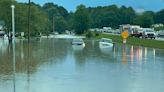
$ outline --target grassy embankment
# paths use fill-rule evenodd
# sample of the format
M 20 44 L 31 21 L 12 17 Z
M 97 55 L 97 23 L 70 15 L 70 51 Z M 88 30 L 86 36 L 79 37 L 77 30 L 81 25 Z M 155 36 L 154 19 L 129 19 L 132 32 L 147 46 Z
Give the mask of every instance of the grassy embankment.
M 127 44 L 131 45 L 142 46 L 146 47 L 157 48 L 164 49 L 164 41 L 160 41 L 156 40 L 152 39 L 154 40 L 148 39 L 142 39 L 130 37 L 127 39 Z M 102 34 L 101 34 L 95 38 L 101 38 L 106 37 L 104 38 L 109 38 L 113 39 L 113 41 L 118 43 L 122 43 L 122 37 L 117 35 Z

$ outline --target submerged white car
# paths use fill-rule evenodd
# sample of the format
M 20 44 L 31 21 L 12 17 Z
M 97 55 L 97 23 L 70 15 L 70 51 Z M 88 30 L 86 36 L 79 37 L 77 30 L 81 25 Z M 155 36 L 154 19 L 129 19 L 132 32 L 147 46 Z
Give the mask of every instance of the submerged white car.
M 75 39 L 73 39 L 72 44 L 73 45 L 81 46 L 85 46 L 85 44 L 83 40 L 84 39 L 77 38 Z
M 113 47 L 113 43 L 112 39 L 105 38 L 101 38 L 99 42 L 99 46 L 100 48 Z

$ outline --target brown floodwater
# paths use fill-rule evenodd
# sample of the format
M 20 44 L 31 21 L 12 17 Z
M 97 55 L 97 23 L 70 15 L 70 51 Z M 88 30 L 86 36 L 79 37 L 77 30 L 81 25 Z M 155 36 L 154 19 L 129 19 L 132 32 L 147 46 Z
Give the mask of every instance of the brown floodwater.
M 3 40 L 0 40 L 0 92 L 14 92 L 14 86 L 17 92 L 164 92 L 164 50 L 160 49 L 150 48 L 138 46 L 133 46 L 117 44 L 112 48 L 99 48 L 98 41 L 94 40 L 84 40 L 87 46 L 83 47 L 77 46 L 71 46 L 71 39 L 42 39 L 38 40 L 34 40 L 29 43 L 25 40 L 16 41 L 16 50 L 15 54 L 16 60 L 15 69 L 16 67 L 15 80 L 15 87 L 13 81 L 13 75 L 12 44 L 9 45 L 7 41 Z

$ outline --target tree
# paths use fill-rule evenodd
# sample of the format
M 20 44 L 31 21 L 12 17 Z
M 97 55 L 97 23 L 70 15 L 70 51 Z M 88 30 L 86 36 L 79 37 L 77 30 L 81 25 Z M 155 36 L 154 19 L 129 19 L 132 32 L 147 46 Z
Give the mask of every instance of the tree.
M 7 30 L 8 32 L 11 31 L 11 4 L 15 4 L 15 1 L 13 0 L 0 0 L 0 12 L 1 10 L 0 16 L 0 20 L 3 20 L 5 23 L 5 28 L 7 28 L 6 32 Z
M 63 33 L 68 26 L 67 25 L 68 23 L 67 22 L 69 14 L 68 12 L 64 7 L 56 5 L 52 3 L 48 3 L 44 4 L 42 8 L 47 14 L 50 21 L 51 26 L 50 24 L 50 29 L 52 32 L 54 27 L 56 31 L 60 33 Z M 55 25 L 52 24 L 55 22 Z M 62 25 L 59 25 L 60 24 Z
M 149 11 L 144 12 L 142 15 L 138 15 L 134 18 L 133 23 L 139 25 L 141 25 L 143 27 L 150 27 L 154 22 L 154 16 L 153 18 L 154 13 Z
M 156 13 L 155 16 L 155 23 L 163 23 L 164 25 L 164 9 L 162 9 L 162 10 Z
M 59 33 L 60 34 L 64 32 L 65 32 L 65 31 L 67 28 L 68 27 L 66 22 L 63 17 L 59 17 L 55 18 L 55 31 Z
M 75 31 L 77 34 L 82 34 L 88 30 L 89 26 L 89 16 L 87 11 L 86 10 L 85 6 L 83 5 L 79 5 L 81 6 L 78 6 L 74 16 L 74 22 L 73 20 Z
M 15 31 L 18 32 L 27 32 L 28 31 L 27 29 L 28 21 L 27 23 L 28 18 L 27 20 L 28 16 L 27 12 L 28 10 L 28 6 L 22 3 L 18 3 L 16 4 L 15 13 L 15 23 L 16 27 L 15 25 Z
M 90 8 L 92 7 L 87 8 L 90 16 L 91 24 L 91 28 L 101 28 L 107 26 L 117 27 L 119 22 L 119 15 L 118 17 L 119 12 L 119 8 L 115 5 L 110 5 L 112 6 L 107 6 L 103 7 L 99 6 L 95 8 Z
M 120 9 L 119 14 L 120 20 L 120 24 L 132 24 L 133 22 L 133 20 L 135 16 L 135 12 L 132 7 L 128 7 L 128 8 L 124 6 L 123 5 Z
M 42 33 L 40 32 L 45 33 L 47 34 L 50 33 L 50 22 L 48 18 L 48 16 L 44 11 L 40 10 L 39 9 L 36 5 L 32 5 L 31 8 L 31 26 L 30 24 L 31 28 L 32 31 L 31 32 L 33 36 L 38 35 L 40 34 L 38 33 Z

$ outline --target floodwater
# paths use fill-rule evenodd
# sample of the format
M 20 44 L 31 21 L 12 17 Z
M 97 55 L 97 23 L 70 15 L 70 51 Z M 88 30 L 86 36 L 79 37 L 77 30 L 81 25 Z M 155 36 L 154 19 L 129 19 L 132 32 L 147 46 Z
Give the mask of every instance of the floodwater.
M 14 92 L 14 86 L 15 88 L 15 92 L 164 92 L 164 50 L 160 49 L 147 48 L 143 47 L 135 46 L 127 46 L 119 44 L 115 44 L 115 48 L 102 48 L 104 49 L 99 48 L 98 41 L 94 40 L 85 40 L 86 44 L 84 48 L 71 45 L 71 40 L 57 39 L 40 39 L 42 40 L 33 41 L 29 44 L 27 44 L 27 41 L 16 41 L 16 68 L 15 85 L 13 82 L 13 72 L 12 49 L 12 45 L 10 45 L 5 41 L 1 40 L 0 43 L 0 92 Z

